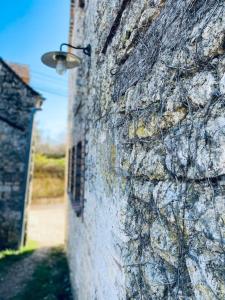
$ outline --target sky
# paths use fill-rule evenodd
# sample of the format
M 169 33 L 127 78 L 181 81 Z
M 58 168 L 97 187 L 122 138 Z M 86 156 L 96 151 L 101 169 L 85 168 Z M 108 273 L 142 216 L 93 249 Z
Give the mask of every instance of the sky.
M 30 85 L 37 91 L 41 93 L 46 99 L 43 105 L 43 110 L 36 115 L 36 119 L 43 134 L 48 137 L 53 141 L 59 141 L 65 136 L 67 116 L 67 105 L 68 101 L 67 96 L 67 78 L 68 74 L 61 76 L 57 74 L 54 69 L 49 68 L 42 64 L 40 58 L 45 52 L 58 50 L 61 42 L 68 42 L 69 22 L 70 4 L 70 0 L 7 0 L 0 0 L 1 5 L 0 16 L 0 56 L 7 62 L 26 64 L 29 66 L 31 79 Z

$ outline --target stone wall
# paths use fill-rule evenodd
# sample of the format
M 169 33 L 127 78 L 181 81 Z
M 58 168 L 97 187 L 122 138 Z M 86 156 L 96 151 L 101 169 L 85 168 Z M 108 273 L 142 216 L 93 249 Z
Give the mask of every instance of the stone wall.
M 83 56 L 82 66 L 71 72 L 69 121 L 71 145 L 76 143 L 82 134 L 86 141 L 85 201 L 82 217 L 76 217 L 69 201 L 68 251 L 73 285 L 79 299 L 113 300 L 118 299 L 225 299 L 224 259 L 225 221 L 225 106 L 225 5 L 223 1 L 211 0 L 154 0 L 150 1 L 138 0 L 94 0 L 85 2 L 84 8 L 75 0 L 75 24 L 71 40 L 74 45 L 92 45 L 92 57 Z
M 0 249 L 11 248 L 18 248 L 23 238 L 23 228 L 25 215 L 27 184 L 27 173 L 29 161 L 29 156 L 33 118 L 32 108 L 34 108 L 38 94 L 22 82 L 22 80 L 0 59 Z

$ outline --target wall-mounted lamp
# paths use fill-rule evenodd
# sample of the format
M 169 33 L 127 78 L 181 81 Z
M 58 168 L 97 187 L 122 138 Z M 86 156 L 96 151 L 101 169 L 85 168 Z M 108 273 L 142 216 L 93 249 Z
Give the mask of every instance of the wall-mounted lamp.
M 43 102 L 45 99 L 41 97 L 37 97 L 35 103 L 35 107 L 33 108 L 37 111 L 42 110 L 42 106 Z
M 61 75 L 68 69 L 74 68 L 80 65 L 81 61 L 81 59 L 77 56 L 71 53 L 62 51 L 62 47 L 65 46 L 75 49 L 83 50 L 83 53 L 86 55 L 91 56 L 91 44 L 86 47 L 75 47 L 69 44 L 64 43 L 60 45 L 60 51 L 54 51 L 43 54 L 41 58 L 42 62 L 46 65 L 52 68 L 55 68 L 57 73 Z

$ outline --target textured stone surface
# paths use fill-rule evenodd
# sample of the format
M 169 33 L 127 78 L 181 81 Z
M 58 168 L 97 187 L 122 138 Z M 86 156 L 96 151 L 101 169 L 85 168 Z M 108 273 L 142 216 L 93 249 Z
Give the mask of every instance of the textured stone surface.
M 34 107 L 38 94 L 31 90 L 1 59 L 0 64 L 0 249 L 11 248 L 17 248 L 20 244 L 22 238 L 22 234 L 25 215 L 26 199 L 27 170 L 29 161 L 30 135 L 31 125 L 33 121 L 32 117 L 31 108 Z
M 82 138 L 86 140 L 86 159 L 85 203 L 82 217 L 77 218 L 69 203 L 68 250 L 72 282 L 79 299 L 113 300 L 118 299 L 148 300 L 171 299 L 225 299 L 224 267 L 225 233 L 224 223 L 225 207 L 225 111 L 224 107 L 225 93 L 225 30 L 225 3 L 214 0 L 121 1 L 94 0 L 85 2 L 85 8 L 81 9 L 75 0 L 75 27 L 72 38 L 73 44 L 92 45 L 92 58 L 84 57 L 82 66 L 71 72 L 70 81 L 71 93 L 69 111 L 70 143 L 75 144 Z

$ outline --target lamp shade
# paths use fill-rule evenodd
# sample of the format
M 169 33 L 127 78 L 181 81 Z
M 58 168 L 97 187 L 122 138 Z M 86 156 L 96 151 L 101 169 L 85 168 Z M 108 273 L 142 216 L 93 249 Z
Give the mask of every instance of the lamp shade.
M 35 103 L 35 108 L 38 110 L 40 110 L 42 106 L 43 102 L 43 99 L 41 97 L 37 97 Z
M 62 63 L 62 61 L 66 69 L 70 69 L 79 66 L 81 62 L 81 59 L 75 55 L 71 53 L 60 51 L 51 51 L 53 52 L 48 52 L 42 55 L 41 59 L 44 64 L 52 68 L 57 68 L 59 64 L 59 62 Z

